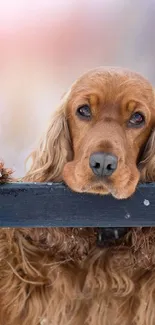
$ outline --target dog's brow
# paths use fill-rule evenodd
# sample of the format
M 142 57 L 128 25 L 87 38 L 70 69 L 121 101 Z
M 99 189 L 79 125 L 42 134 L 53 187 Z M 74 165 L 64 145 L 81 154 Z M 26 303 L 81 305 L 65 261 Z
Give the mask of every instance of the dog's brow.
M 99 102 L 99 97 L 95 94 L 91 94 L 89 98 L 90 105 L 92 106 L 96 106 Z
M 128 112 L 132 113 L 136 107 L 137 104 L 136 101 L 132 100 L 128 102 L 127 107 L 126 107 Z
M 96 106 L 99 102 L 99 95 L 95 93 L 92 93 L 90 90 L 89 92 L 85 91 L 85 92 L 81 90 L 81 91 L 77 92 L 79 93 L 74 93 L 72 96 L 71 102 L 70 100 L 71 105 L 75 106 L 75 107 L 79 105 L 79 103 L 81 104 L 85 104 L 83 103 L 86 102 L 90 104 L 90 106 Z

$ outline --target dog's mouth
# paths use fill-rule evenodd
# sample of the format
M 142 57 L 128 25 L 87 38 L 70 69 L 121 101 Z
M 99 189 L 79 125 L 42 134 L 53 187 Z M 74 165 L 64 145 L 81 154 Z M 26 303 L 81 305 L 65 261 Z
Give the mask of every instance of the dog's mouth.
M 98 182 L 91 183 L 81 188 L 81 192 L 98 194 L 103 195 L 108 194 L 113 196 L 114 198 L 119 199 L 126 199 L 132 196 L 134 193 L 136 189 L 138 183 L 138 179 L 132 180 L 132 181 L 129 179 L 125 181 L 127 182 L 121 183 L 120 181 L 120 185 L 116 186 L 110 180 L 109 182 L 104 180 Z

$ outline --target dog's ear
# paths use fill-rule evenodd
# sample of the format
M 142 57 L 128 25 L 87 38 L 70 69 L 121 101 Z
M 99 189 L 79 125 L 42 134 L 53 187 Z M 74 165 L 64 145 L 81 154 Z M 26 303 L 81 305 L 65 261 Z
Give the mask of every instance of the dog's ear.
M 145 147 L 145 149 L 139 166 L 140 166 L 141 177 L 141 181 L 146 182 L 154 182 L 155 180 L 155 130 L 154 128 L 151 134 Z
M 28 160 L 31 160 L 31 166 L 25 177 L 22 179 L 25 181 L 32 182 L 36 181 L 37 182 L 56 181 L 55 182 L 62 180 L 62 173 L 64 165 L 67 161 L 71 160 L 72 154 L 71 141 L 68 126 L 67 120 L 66 111 L 68 100 L 68 94 L 66 94 L 62 100 L 62 102 L 59 108 L 53 116 L 45 133 L 43 136 L 37 149 L 32 152 L 28 158 Z

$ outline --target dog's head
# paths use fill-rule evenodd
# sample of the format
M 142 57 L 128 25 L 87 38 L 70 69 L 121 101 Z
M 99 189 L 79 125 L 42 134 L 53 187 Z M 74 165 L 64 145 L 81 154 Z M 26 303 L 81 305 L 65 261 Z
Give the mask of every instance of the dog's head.
M 155 134 L 154 130 L 155 122 L 155 96 L 153 88 L 148 81 L 138 74 L 130 71 L 117 68 L 100 68 L 90 71 L 84 75 L 74 83 L 68 93 L 65 95 L 59 108 L 50 122 L 47 132 L 43 137 L 39 146 L 32 154 L 32 165 L 26 177 L 26 180 L 33 181 L 59 181 L 63 180 L 72 190 L 80 192 L 87 192 L 105 194 L 110 193 L 117 198 L 126 198 L 133 194 L 140 179 L 147 182 L 155 180 Z

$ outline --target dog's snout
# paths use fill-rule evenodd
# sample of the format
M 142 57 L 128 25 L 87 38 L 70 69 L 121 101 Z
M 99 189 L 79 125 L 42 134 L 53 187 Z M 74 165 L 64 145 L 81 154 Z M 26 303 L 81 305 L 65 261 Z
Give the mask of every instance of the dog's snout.
M 108 176 L 112 175 L 115 170 L 117 169 L 118 159 L 115 155 L 108 153 L 102 152 L 99 152 L 91 154 L 89 161 L 89 163 L 90 167 L 95 175 L 100 176 Z

